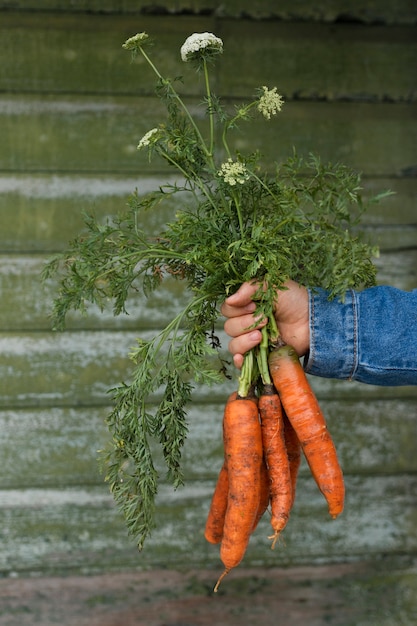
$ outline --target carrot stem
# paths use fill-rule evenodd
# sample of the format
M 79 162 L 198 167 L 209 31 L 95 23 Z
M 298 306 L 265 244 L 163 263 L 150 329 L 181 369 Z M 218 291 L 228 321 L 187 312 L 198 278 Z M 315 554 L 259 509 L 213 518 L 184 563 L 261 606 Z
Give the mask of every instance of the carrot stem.
M 274 345 L 279 342 L 281 341 L 280 333 L 274 315 L 273 315 L 269 317 L 267 326 L 268 330 L 269 339 L 270 343 Z
M 257 366 L 253 350 L 251 350 L 245 354 L 240 376 L 239 378 L 238 393 L 239 398 L 246 398 L 249 394 L 255 383 L 257 378 Z
M 266 326 L 261 329 L 262 337 L 261 342 L 258 347 L 257 354 L 257 362 L 261 378 L 264 385 L 272 385 L 272 380 L 270 376 L 268 362 L 268 355 L 269 339 L 268 330 Z

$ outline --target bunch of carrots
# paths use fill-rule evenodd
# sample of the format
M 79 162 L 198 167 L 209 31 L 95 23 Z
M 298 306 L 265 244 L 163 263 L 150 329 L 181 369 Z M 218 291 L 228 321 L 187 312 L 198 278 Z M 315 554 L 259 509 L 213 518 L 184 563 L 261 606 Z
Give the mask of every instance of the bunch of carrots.
M 335 518 L 342 512 L 344 504 L 344 482 L 335 447 L 316 397 L 311 388 L 295 350 L 290 345 L 282 344 L 267 352 L 267 369 L 261 366 L 261 375 L 255 391 L 253 384 L 245 391 L 241 393 L 241 387 L 228 398 L 224 412 L 223 423 L 224 462 L 221 468 L 213 495 L 205 527 L 205 538 L 212 544 L 221 544 L 220 557 L 225 568 L 213 591 L 217 591 L 225 575 L 240 563 L 245 553 L 250 537 L 266 511 L 270 506 L 272 533 L 270 537 L 273 548 L 286 525 L 294 502 L 297 477 L 302 450 L 319 489 L 327 501 L 330 515 Z M 254 358 L 249 352 L 244 359 Z

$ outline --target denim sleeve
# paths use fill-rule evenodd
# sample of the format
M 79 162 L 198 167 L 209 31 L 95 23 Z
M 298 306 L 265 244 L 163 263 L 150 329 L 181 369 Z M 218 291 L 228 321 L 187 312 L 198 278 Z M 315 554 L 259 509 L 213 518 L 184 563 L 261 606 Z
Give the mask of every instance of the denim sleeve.
M 380 286 L 358 291 L 349 291 L 343 302 L 336 299 L 329 300 L 327 291 L 319 289 L 309 290 L 310 314 L 310 349 L 304 361 L 305 372 L 322 377 L 355 380 L 364 383 L 385 386 L 417 385 L 417 289 L 409 292 L 390 287 Z

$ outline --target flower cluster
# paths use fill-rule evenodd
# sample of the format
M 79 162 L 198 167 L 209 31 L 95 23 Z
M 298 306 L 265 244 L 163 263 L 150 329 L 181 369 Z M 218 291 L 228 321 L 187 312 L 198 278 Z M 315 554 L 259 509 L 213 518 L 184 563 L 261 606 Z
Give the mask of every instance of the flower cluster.
M 124 49 L 129 50 L 133 52 L 137 52 L 141 48 L 144 43 L 149 41 L 149 35 L 145 32 L 141 32 L 127 39 L 122 46 Z
M 159 136 L 159 128 L 154 128 L 150 130 L 141 138 L 137 147 L 138 149 L 139 150 L 145 147 L 147 147 L 154 143 L 158 140 Z
M 262 87 L 263 92 L 259 99 L 258 106 L 258 110 L 264 117 L 264 118 L 269 120 L 271 116 L 276 114 L 281 111 L 284 101 L 281 95 L 277 93 L 277 88 L 269 89 L 265 86 Z
M 230 157 L 227 161 L 222 164 L 218 174 L 223 179 L 225 183 L 231 186 L 234 186 L 238 184 L 244 184 L 249 178 L 249 174 L 244 164 L 237 161 L 233 161 Z
M 212 33 L 206 32 L 202 33 L 195 33 L 188 37 L 182 46 L 180 51 L 182 60 L 185 62 L 199 59 L 203 56 L 214 56 L 223 53 L 223 41 Z

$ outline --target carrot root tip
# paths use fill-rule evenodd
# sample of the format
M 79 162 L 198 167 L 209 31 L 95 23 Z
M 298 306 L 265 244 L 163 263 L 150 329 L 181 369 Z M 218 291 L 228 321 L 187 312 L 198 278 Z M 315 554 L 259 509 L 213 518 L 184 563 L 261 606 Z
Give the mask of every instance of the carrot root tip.
M 220 576 L 213 590 L 215 594 L 218 590 L 221 583 L 225 576 L 229 573 L 230 569 L 226 568 Z
M 275 546 L 280 536 L 280 532 L 278 531 L 277 531 L 272 535 L 267 538 L 271 540 L 272 540 L 271 549 L 272 550 L 276 549 L 275 548 Z

